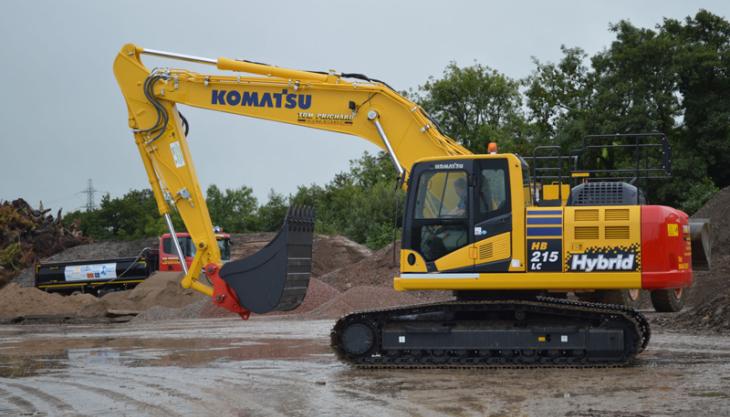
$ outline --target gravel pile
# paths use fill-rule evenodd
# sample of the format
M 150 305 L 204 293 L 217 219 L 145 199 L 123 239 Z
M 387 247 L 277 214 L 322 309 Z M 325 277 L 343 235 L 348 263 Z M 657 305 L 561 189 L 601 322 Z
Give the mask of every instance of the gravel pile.
M 400 242 L 396 242 L 396 251 L 395 262 L 393 258 L 393 243 L 356 262 L 344 266 L 321 276 L 320 279 L 341 291 L 345 291 L 358 286 L 367 286 L 388 287 L 392 288 L 393 277 L 399 273 L 400 264 L 399 260 Z
M 671 319 L 671 323 L 678 327 L 694 330 L 707 330 L 722 333 L 730 332 L 730 293 L 726 293 L 715 297 L 704 303 L 686 311 L 681 312 L 675 317 Z
M 730 244 L 730 217 L 726 214 L 730 206 L 730 186 L 719 192 L 691 217 L 696 218 L 709 218 L 711 222 L 712 245 L 712 262 L 710 271 L 697 271 L 694 275 L 694 284 L 687 300 L 689 305 L 698 306 L 708 302 L 719 294 L 727 294 L 730 290 L 730 252 L 728 248 Z

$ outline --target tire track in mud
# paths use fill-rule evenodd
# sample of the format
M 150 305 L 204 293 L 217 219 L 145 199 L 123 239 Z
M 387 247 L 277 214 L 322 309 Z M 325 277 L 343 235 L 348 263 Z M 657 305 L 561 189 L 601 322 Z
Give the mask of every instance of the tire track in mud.
M 154 407 L 163 415 L 208 415 L 215 414 L 228 415 L 245 407 L 247 415 L 256 415 L 278 417 L 287 417 L 290 413 L 281 413 L 266 404 L 259 404 L 255 395 L 244 401 L 240 393 L 250 392 L 250 380 L 241 386 L 234 385 L 214 390 L 210 387 L 222 386 L 219 376 L 212 368 L 203 369 L 206 375 L 200 375 L 200 368 L 171 368 L 165 367 L 163 372 L 150 372 L 150 368 L 116 368 L 100 374 L 100 369 L 75 368 L 69 375 L 64 375 L 64 379 L 49 381 L 61 384 L 91 389 L 96 394 L 105 393 L 114 400 L 127 404 L 133 402 L 127 399 L 135 392 L 129 392 L 130 396 L 122 398 L 122 394 L 111 395 L 108 389 L 76 383 L 64 382 L 69 377 L 76 379 L 82 378 L 106 386 L 111 385 L 117 387 L 129 386 L 146 388 L 141 390 L 145 396 L 159 399 L 161 395 L 175 398 L 175 410 L 185 410 L 184 414 L 175 413 L 162 406 L 136 400 L 135 405 L 140 411 L 147 412 L 147 407 Z M 109 409 L 104 411 L 114 413 L 116 409 Z M 139 369 L 141 372 L 135 372 L 130 369 Z M 200 393 L 206 393 L 205 398 L 201 397 Z M 54 377 L 44 377 L 45 381 Z M 280 389 L 275 385 L 272 389 Z M 192 391 L 197 391 L 194 395 Z
M 124 385 L 130 381 L 136 387 L 146 387 L 151 390 L 155 390 L 161 393 L 177 399 L 183 399 L 187 401 L 203 401 L 203 398 L 201 398 L 171 385 L 164 385 L 159 383 L 161 379 L 177 382 L 186 387 L 196 386 L 201 387 L 189 379 L 183 382 L 179 375 L 175 377 L 167 377 L 163 375 L 149 373 L 149 368 L 141 368 L 148 372 L 141 374 L 128 371 L 129 368 L 114 368 L 113 376 L 106 373 L 97 372 L 87 369 L 77 369 L 73 371 L 74 376 L 79 375 L 85 377 L 90 377 L 89 380 L 110 380 L 114 382 L 110 385 Z M 149 382 L 151 378 L 156 382 Z M 150 393 L 146 389 L 145 393 Z
M 206 394 L 206 401 L 213 397 L 201 411 L 211 413 L 210 406 L 214 404 L 229 413 L 233 410 L 240 410 L 243 404 L 249 413 L 254 412 L 261 415 L 268 416 L 278 412 L 267 404 L 274 402 L 264 393 L 280 391 L 283 387 L 292 387 L 286 391 L 299 392 L 304 387 L 310 386 L 312 390 L 320 391 L 313 385 L 313 378 L 304 378 L 292 379 L 291 367 L 296 372 L 306 372 L 306 368 L 296 369 L 298 361 L 284 361 L 266 362 L 268 366 L 260 368 L 241 368 L 247 361 L 224 361 L 218 366 L 204 369 L 201 376 L 201 368 L 165 367 L 170 372 L 149 372 L 153 369 L 162 369 L 158 367 L 133 368 L 116 366 L 112 372 L 107 368 L 91 367 L 87 366 L 75 368 L 71 371 L 73 378 L 96 381 L 111 380 L 114 386 L 127 385 L 148 387 L 144 394 L 151 395 L 152 391 L 165 395 L 183 399 L 186 403 L 191 403 L 187 410 L 196 409 L 202 399 L 193 397 L 193 391 Z M 338 398 L 330 398 L 327 404 L 336 406 L 339 410 L 348 410 L 343 414 L 363 414 L 362 404 L 355 404 L 351 401 Z M 221 374 L 229 384 L 224 390 L 213 390 L 209 387 L 221 386 Z M 288 373 L 289 377 L 279 377 L 267 372 L 260 372 L 272 369 L 276 373 Z M 377 400 L 384 410 L 389 410 L 385 401 Z M 365 414 L 374 417 L 382 417 L 382 413 Z M 176 403 L 176 409 L 184 409 L 183 404 Z M 292 410 L 286 410 L 282 416 L 291 414 Z M 354 395 L 357 391 L 348 391 L 344 393 Z M 239 376 L 242 369 L 246 375 Z M 251 376 L 252 372 L 254 377 L 253 382 Z M 243 400 L 244 395 L 248 400 Z
M 143 415 L 150 416 L 157 416 L 164 417 L 181 415 L 173 410 L 165 407 L 138 400 L 128 395 L 108 389 L 97 386 L 89 385 L 76 382 L 64 381 L 61 383 L 65 386 L 72 386 L 80 390 L 88 392 L 96 395 L 103 396 L 126 405 L 130 405 L 138 409 Z M 60 382 L 54 379 L 47 377 L 32 378 L 37 381 L 56 384 Z
M 281 390 L 283 386 L 290 386 L 292 392 L 301 391 L 303 387 L 311 387 L 311 391 L 318 390 L 315 381 L 321 379 L 327 381 L 324 386 L 330 390 L 324 393 L 318 391 L 318 395 L 327 394 L 326 407 L 334 415 L 358 415 L 374 417 L 380 417 L 384 415 L 393 416 L 401 415 L 406 416 L 418 415 L 422 416 L 437 415 L 443 415 L 439 412 L 409 401 L 403 401 L 387 395 L 369 393 L 359 389 L 348 388 L 337 382 L 332 380 L 332 375 L 323 375 L 312 377 L 311 372 L 298 379 L 293 376 L 300 371 L 305 372 L 305 369 L 287 370 L 287 366 L 268 367 L 264 368 L 241 368 L 249 378 L 252 373 L 257 377 L 254 384 L 267 386 L 273 390 Z M 223 379 L 238 384 L 242 377 L 234 376 L 224 376 Z M 337 372 L 328 365 L 322 369 Z M 322 408 L 316 411 L 322 413 Z M 349 380 L 347 384 L 353 384 Z
M 169 368 L 159 368 L 163 371 L 152 373 L 150 368 L 121 368 L 114 368 L 113 373 L 104 373 L 102 369 L 97 368 L 91 369 L 79 368 L 72 371 L 74 377 L 82 377 L 95 382 L 105 382 L 113 386 L 131 386 L 135 389 L 143 387 L 142 392 L 149 397 L 167 396 L 175 400 L 175 408 L 186 410 L 186 415 L 204 415 L 212 412 L 205 399 L 199 395 L 204 389 L 199 383 L 200 379 L 198 375 L 181 375 L 176 367 L 174 376 L 167 376 Z M 139 369 L 141 372 L 135 372 L 131 369 Z M 209 386 L 216 381 L 208 381 Z
M 183 383 L 187 387 L 195 386 L 199 394 L 203 394 L 196 403 L 192 403 L 190 409 L 199 407 L 204 404 L 199 413 L 190 413 L 190 415 L 236 415 L 235 412 L 240 412 L 243 405 L 247 406 L 245 416 L 286 417 L 290 414 L 283 414 L 270 407 L 260 405 L 251 399 L 247 401 L 240 394 L 250 392 L 250 381 L 244 386 L 226 386 L 220 378 L 219 369 L 210 367 L 202 369 L 202 375 L 200 368 L 174 368 L 169 370 L 174 369 L 174 376 L 168 376 L 163 373 L 156 373 L 154 377 L 159 386 L 182 393 L 178 386 Z M 127 378 L 134 380 L 140 377 L 150 378 L 149 374 L 143 375 L 133 372 L 125 372 Z
M 22 397 L 11 393 L 10 391 L 0 388 L 0 399 L 7 401 L 7 404 L 17 407 L 15 410 L 8 408 L 0 408 L 0 416 L 6 415 L 10 416 L 21 415 L 39 415 L 40 411 L 29 401 Z M 10 411 L 17 411 L 19 412 L 9 412 Z
M 24 398 L 35 397 L 46 403 L 49 407 L 47 408 L 52 411 L 50 415 L 54 414 L 55 411 L 60 411 L 64 414 L 72 413 L 75 416 L 87 416 L 77 411 L 73 406 L 62 399 L 41 390 L 41 388 L 35 385 L 26 385 L 19 382 L 3 382 L 6 387 L 11 387 L 24 392 L 27 394 Z M 26 400 L 26 402 L 29 402 L 32 408 L 36 409 L 36 412 L 41 412 L 36 405 Z M 31 380 L 38 380 L 38 378 L 31 378 Z

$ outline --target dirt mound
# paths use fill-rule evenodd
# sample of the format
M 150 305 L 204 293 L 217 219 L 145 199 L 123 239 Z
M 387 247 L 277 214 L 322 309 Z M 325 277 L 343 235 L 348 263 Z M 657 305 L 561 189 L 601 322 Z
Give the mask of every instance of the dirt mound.
M 23 288 L 13 282 L 0 289 L 0 322 L 8 322 L 17 321 L 24 318 L 47 317 L 87 318 L 104 316 L 107 312 L 104 303 L 93 296 L 86 294 L 82 294 L 66 297 L 56 294 L 52 294 L 33 288 Z
M 348 239 L 346 237 L 337 235 L 334 236 L 316 235 L 313 244 L 313 276 L 319 277 L 332 271 L 342 268 L 348 267 L 372 256 L 373 252 L 366 247 Z
M 720 191 L 692 216 L 692 218 L 709 218 L 711 223 L 712 245 L 712 263 L 710 271 L 695 271 L 694 276 L 694 283 L 687 300 L 688 305 L 695 306 L 701 306 L 708 302 L 719 294 L 730 294 L 730 253 L 726 250 L 730 242 L 730 216 L 727 215 L 727 211 L 730 206 L 730 187 L 726 187 Z
M 101 298 L 109 310 L 120 310 L 143 311 L 153 307 L 180 308 L 200 300 L 207 299 L 207 297 L 193 290 L 182 288 L 180 284 L 182 273 L 178 272 L 158 272 L 147 279 L 131 290 L 110 293 Z
M 708 330 L 725 333 L 730 331 L 730 293 L 726 293 L 715 297 L 708 301 L 691 309 L 682 312 L 672 319 L 672 324 L 679 327 L 691 330 Z
M 236 233 L 231 235 L 231 259 L 238 259 L 246 257 L 254 253 L 266 245 L 275 237 L 275 233 Z
M 293 310 L 285 312 L 274 312 L 266 314 L 268 315 L 296 315 L 308 312 L 313 310 L 320 306 L 324 303 L 337 297 L 340 293 L 337 289 L 323 282 L 316 278 L 311 277 L 307 293 L 301 305 Z M 199 317 L 206 318 L 236 317 L 237 315 L 226 310 L 218 307 L 211 302 L 207 302 L 201 306 Z
M 180 309 L 202 301 L 209 302 L 208 298 L 192 290 L 182 288 L 179 284 L 181 273 L 161 272 L 152 276 L 132 290 L 110 293 L 100 299 L 88 294 L 80 294 L 68 296 L 44 292 L 35 288 L 24 288 L 13 282 L 0 291 L 0 322 L 16 321 L 22 318 L 35 318 L 44 317 L 48 318 L 97 319 L 102 320 L 109 317 L 121 315 L 133 315 L 151 309 Z M 174 317 L 178 317 L 181 312 L 177 312 Z M 198 317 L 196 313 L 188 317 Z
M 313 242 L 313 264 L 312 273 L 313 277 L 319 277 L 330 272 L 353 264 L 372 255 L 372 251 L 366 247 L 339 235 L 315 235 Z M 250 255 L 261 249 L 275 237 L 275 233 L 251 233 L 247 234 L 237 234 L 231 235 L 232 244 L 231 259 L 239 259 Z
M 412 295 L 407 293 L 396 292 L 392 289 L 378 286 L 359 286 L 350 289 L 323 304 L 305 315 L 308 318 L 337 318 L 350 312 L 362 310 L 382 308 L 419 303 L 419 299 Z
M 400 242 L 396 242 L 395 263 L 393 259 L 393 243 L 375 252 L 370 256 L 352 264 L 343 267 L 328 273 L 320 277 L 321 280 L 342 291 L 359 286 L 371 286 L 392 287 L 392 283 L 393 277 L 399 273 L 399 260 Z
M 88 241 L 81 233 L 75 225 L 66 226 L 61 223 L 61 210 L 58 211 L 56 217 L 49 214 L 50 209 L 33 209 L 24 199 L 18 199 L 11 202 L 1 202 L 0 207 L 0 287 L 17 274 L 23 269 L 33 264 L 36 260 Z

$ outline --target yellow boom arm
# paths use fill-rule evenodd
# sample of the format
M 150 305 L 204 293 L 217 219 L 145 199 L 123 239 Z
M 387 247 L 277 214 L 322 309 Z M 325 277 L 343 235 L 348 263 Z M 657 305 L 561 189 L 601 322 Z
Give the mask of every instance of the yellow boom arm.
M 165 216 L 171 229 L 169 200 L 175 205 L 197 249 L 193 262 L 181 285 L 213 296 L 213 289 L 198 280 L 202 266 L 212 264 L 221 265 L 220 255 L 204 196 L 200 187 L 186 140 L 182 118 L 176 108 L 177 103 L 202 108 L 348 134 L 364 138 L 387 152 L 404 180 L 409 169 L 416 160 L 427 157 L 471 154 L 467 150 L 440 132 L 422 109 L 384 84 L 356 74 L 323 73 L 295 70 L 244 61 L 220 58 L 216 60 L 145 49 L 128 43 L 121 50 L 114 61 L 114 72 L 128 107 L 129 122 L 161 214 Z M 182 69 L 158 69 L 151 71 L 144 66 L 139 57 L 146 54 L 213 65 L 219 69 L 240 73 L 258 74 L 254 76 L 225 76 L 201 74 Z M 353 77 L 362 79 L 354 82 Z

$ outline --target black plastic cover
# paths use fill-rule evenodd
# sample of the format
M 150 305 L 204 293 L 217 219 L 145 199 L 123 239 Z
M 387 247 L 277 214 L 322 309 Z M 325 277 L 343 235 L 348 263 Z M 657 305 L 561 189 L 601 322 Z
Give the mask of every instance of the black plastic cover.
M 594 206 L 617 205 L 638 205 L 645 204 L 645 199 L 642 192 L 636 186 L 623 182 L 590 182 L 576 185 L 571 191 L 567 204 L 569 206 Z

